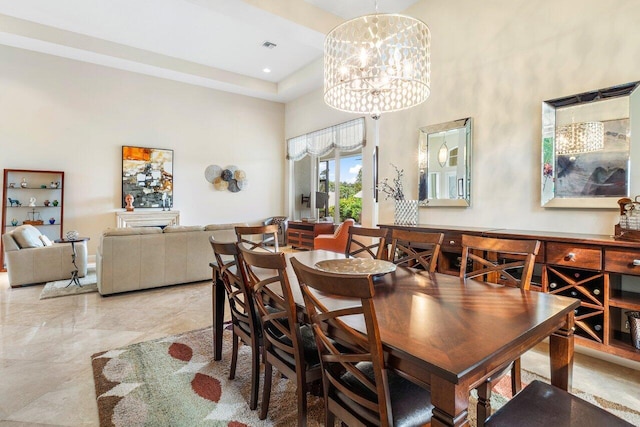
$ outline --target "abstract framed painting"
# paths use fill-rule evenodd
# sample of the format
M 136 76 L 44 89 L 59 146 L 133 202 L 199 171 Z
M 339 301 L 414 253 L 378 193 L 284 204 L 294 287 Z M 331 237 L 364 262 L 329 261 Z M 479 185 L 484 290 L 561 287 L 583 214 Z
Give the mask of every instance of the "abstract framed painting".
M 165 149 L 129 146 L 122 146 L 122 195 L 121 200 L 123 209 L 126 205 L 125 198 L 127 194 L 133 195 L 133 208 L 171 208 L 173 204 L 173 167 L 174 155 L 173 150 Z

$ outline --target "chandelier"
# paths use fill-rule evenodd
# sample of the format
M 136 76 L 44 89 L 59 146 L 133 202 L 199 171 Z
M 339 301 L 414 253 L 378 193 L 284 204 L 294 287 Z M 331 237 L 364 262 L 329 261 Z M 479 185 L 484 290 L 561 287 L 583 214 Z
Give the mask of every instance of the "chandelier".
M 377 14 L 363 16 L 347 21 L 333 29 L 326 37 L 324 45 L 324 101 L 330 106 L 338 110 L 355 113 L 369 114 L 376 120 L 382 113 L 396 111 L 412 107 L 425 101 L 430 93 L 430 31 L 425 23 L 411 17 L 394 14 Z
M 598 151 L 604 149 L 604 126 L 602 122 L 583 122 L 579 123 L 575 123 L 557 128 L 555 144 L 557 155 L 570 155 Z

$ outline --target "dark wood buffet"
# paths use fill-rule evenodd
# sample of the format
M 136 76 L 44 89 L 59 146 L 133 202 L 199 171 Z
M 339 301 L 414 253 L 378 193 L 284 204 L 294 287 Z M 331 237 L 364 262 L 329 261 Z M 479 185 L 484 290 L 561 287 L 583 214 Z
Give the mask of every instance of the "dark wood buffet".
M 640 350 L 635 348 L 631 343 L 626 311 L 640 311 L 640 243 L 616 240 L 611 236 L 487 228 L 426 225 L 393 225 L 381 224 L 382 227 L 445 233 L 438 265 L 439 272 L 458 276 L 460 268 L 461 235 L 468 234 L 499 238 L 540 240 L 541 244 L 537 257 L 532 289 L 581 299 L 581 305 L 575 312 L 575 335 L 577 344 L 640 362 Z

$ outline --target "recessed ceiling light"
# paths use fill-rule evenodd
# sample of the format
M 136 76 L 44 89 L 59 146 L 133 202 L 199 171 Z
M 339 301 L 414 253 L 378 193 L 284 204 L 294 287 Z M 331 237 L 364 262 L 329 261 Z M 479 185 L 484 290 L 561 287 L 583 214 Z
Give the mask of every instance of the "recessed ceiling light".
M 271 71 L 271 69 L 266 67 L 261 70 L 265 73 L 270 73 Z

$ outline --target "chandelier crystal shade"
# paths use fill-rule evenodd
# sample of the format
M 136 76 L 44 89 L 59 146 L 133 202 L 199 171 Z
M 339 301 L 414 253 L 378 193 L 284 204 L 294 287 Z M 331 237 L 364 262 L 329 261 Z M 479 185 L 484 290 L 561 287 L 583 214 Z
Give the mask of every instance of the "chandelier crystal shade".
M 324 45 L 324 100 L 330 106 L 342 111 L 365 114 L 378 118 L 380 114 L 409 108 L 424 102 L 430 94 L 430 32 L 426 24 L 414 18 L 395 14 L 372 14 L 352 19 L 338 26 L 327 35 Z
M 556 131 L 556 139 L 555 143 L 557 155 L 570 155 L 598 151 L 604 149 L 604 126 L 602 122 L 581 122 L 559 127 Z

